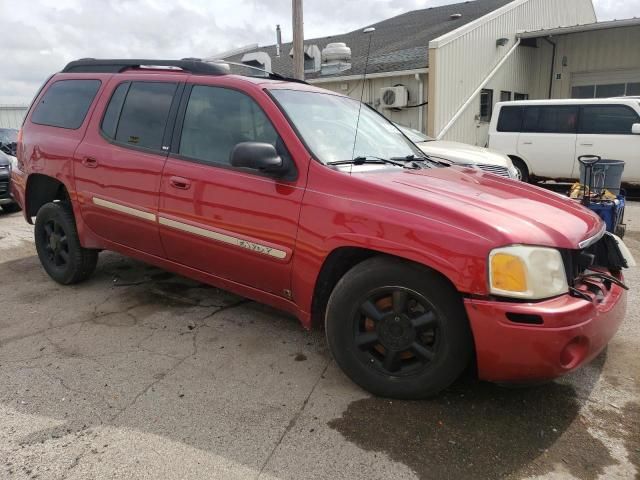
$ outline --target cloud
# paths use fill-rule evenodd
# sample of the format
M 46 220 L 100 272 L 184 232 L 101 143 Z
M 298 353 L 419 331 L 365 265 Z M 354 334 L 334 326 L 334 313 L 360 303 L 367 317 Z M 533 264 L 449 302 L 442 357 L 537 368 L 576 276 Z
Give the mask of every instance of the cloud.
M 625 19 L 640 16 L 640 0 L 595 0 L 594 3 L 599 20 Z
M 0 71 L 0 103 L 27 103 L 50 74 L 60 70 L 68 61 L 82 57 L 167 58 L 202 57 L 251 43 L 270 44 L 275 42 L 275 24 L 281 24 L 284 42 L 291 39 L 290 0 L 102 0 L 98 2 L 82 0 L 24 0 L 20 2 L 0 2 L 0 17 L 5 28 L 0 48 L 0 57 L 4 63 Z M 305 37 L 310 38 L 350 31 L 413 9 L 446 4 L 453 0 L 305 0 Z M 596 0 L 597 12 L 602 18 L 627 17 L 640 13 L 640 0 Z

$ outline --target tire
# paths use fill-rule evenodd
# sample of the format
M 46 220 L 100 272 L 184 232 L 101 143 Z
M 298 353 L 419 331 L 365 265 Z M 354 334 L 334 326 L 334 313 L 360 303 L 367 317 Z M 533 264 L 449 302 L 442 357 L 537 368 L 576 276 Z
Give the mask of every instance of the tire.
M 48 203 L 41 207 L 37 214 L 34 231 L 36 248 L 41 264 L 49 276 L 58 283 L 65 285 L 75 284 L 86 280 L 95 270 L 98 258 L 98 251 L 83 248 L 80 243 L 72 210 L 69 204 L 61 202 Z
M 1 207 L 4 213 L 9 214 L 18 212 L 21 210 L 20 206 L 16 203 L 9 203 L 11 204 L 6 204 Z
M 436 395 L 455 381 L 470 363 L 473 352 L 472 335 L 460 295 L 446 280 L 437 273 L 419 265 L 387 257 L 375 257 L 359 264 L 344 275 L 331 294 L 327 308 L 325 327 L 328 344 L 335 360 L 349 378 L 366 390 L 378 396 L 400 399 L 421 399 Z
M 520 180 L 525 183 L 530 183 L 530 175 L 527 167 L 525 163 L 521 159 L 517 158 L 511 157 L 512 162 L 514 166 L 518 171 L 519 179 Z

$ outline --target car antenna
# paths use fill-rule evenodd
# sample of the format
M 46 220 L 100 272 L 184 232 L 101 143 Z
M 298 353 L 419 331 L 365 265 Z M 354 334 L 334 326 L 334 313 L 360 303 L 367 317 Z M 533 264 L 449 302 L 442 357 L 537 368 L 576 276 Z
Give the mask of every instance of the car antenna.
M 362 33 L 367 34 L 372 34 L 369 37 L 368 47 L 363 76 L 362 83 L 362 87 L 357 120 L 353 146 L 352 153 L 352 161 L 355 160 L 355 153 L 357 141 L 358 131 L 361 112 L 363 98 L 364 94 L 366 79 L 369 58 L 371 45 L 373 34 L 375 31 L 375 27 L 368 27 L 363 30 Z M 351 164 L 351 170 L 353 165 Z

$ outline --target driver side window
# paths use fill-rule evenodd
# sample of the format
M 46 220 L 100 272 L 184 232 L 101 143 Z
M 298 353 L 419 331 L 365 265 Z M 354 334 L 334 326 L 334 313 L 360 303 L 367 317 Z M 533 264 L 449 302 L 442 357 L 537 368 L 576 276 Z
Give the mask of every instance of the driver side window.
M 179 154 L 191 158 L 213 164 L 230 165 L 230 155 L 236 144 L 243 142 L 259 142 L 272 144 L 283 158 L 288 156 L 283 143 L 269 120 L 255 101 L 246 95 L 237 91 L 225 88 L 196 85 L 192 89 L 185 114 L 180 141 Z

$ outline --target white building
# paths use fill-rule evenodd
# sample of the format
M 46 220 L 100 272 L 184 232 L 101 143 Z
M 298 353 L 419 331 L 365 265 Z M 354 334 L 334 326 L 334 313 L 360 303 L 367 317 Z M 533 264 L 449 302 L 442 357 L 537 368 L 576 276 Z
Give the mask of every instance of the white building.
M 373 25 L 376 29 L 372 36 L 357 30 L 344 35 L 305 40 L 305 74 L 307 82 L 366 101 L 394 121 L 441 138 L 482 145 L 487 141 L 488 124 L 495 104 L 500 100 L 559 98 L 581 95 L 633 95 L 640 80 L 640 19 L 597 23 L 592 0 L 476 0 L 467 2 L 409 12 Z M 292 75 L 291 43 L 280 46 L 253 47 L 223 58 L 265 68 L 284 75 Z M 365 65 L 368 77 L 363 85 Z M 371 44 L 368 61 L 369 40 Z
M 22 124 L 23 119 L 27 111 L 28 107 L 19 105 L 0 105 L 0 128 L 6 128 L 19 129 Z

